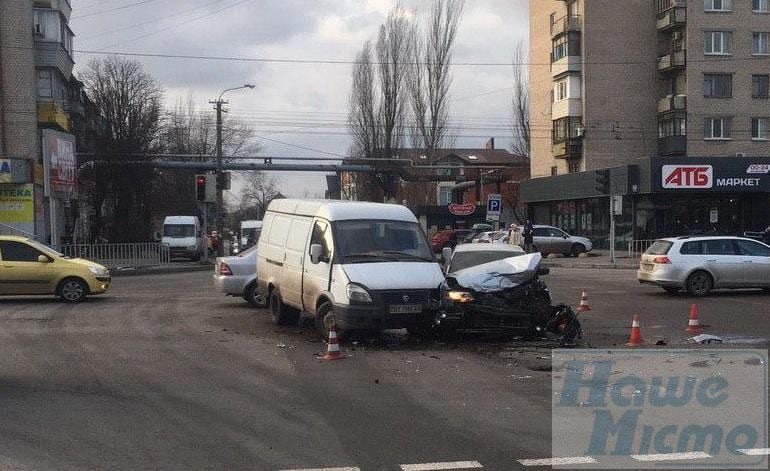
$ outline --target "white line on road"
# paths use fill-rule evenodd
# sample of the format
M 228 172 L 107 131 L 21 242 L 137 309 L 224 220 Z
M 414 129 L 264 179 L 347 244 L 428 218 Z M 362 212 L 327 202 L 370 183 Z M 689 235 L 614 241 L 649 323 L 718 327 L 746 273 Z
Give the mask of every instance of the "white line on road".
M 522 466 L 561 466 L 566 465 L 589 464 L 598 463 L 593 457 L 562 457 L 560 458 L 530 459 L 517 460 Z
M 280 471 L 360 471 L 360 468 L 356 467 L 338 467 L 334 468 L 315 468 L 309 469 L 311 468 L 305 469 L 286 469 Z
M 410 464 L 403 464 L 400 466 L 403 471 L 430 471 L 443 470 L 466 469 L 471 469 L 484 468 L 478 461 L 458 461 L 456 462 L 444 462 L 432 463 Z
M 698 459 L 711 458 L 710 454 L 703 452 L 686 452 L 682 453 L 676 453 L 654 454 L 631 455 L 632 458 L 638 461 L 660 461 L 679 460 Z
M 753 456 L 766 455 L 770 455 L 770 448 L 755 448 L 753 449 L 740 449 L 736 450 L 736 451 L 745 455 Z

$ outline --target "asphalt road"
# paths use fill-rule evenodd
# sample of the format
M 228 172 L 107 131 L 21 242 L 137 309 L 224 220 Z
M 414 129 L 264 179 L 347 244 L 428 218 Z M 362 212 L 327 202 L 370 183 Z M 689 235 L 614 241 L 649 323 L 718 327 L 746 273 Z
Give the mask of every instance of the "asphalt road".
M 453 462 L 456 469 L 524 469 L 517 460 L 551 458 L 551 381 L 549 344 L 472 338 L 453 343 L 423 344 L 398 333 L 362 339 L 342 345 L 349 358 L 334 363 L 318 360 L 325 346 L 310 327 L 279 328 L 272 325 L 265 311 L 252 309 L 239 299 L 222 297 L 211 288 L 210 273 L 194 273 L 116 278 L 109 293 L 80 305 L 62 305 L 50 299 L 0 299 L 0 469 L 256 469 L 359 468 L 363 470 L 395 470 L 406 464 L 424 464 L 410 469 L 434 469 L 424 463 Z M 592 311 L 583 315 L 587 342 L 596 347 L 625 342 L 632 313 L 641 314 L 644 335 L 650 340 L 663 339 L 670 345 L 686 345 L 684 328 L 691 299 L 637 285 L 630 270 L 554 269 L 548 280 L 556 300 L 577 304 L 581 289 L 588 289 Z M 753 347 L 767 348 L 770 295 L 759 292 L 723 293 L 699 302 L 702 321 L 717 335 L 741 337 Z

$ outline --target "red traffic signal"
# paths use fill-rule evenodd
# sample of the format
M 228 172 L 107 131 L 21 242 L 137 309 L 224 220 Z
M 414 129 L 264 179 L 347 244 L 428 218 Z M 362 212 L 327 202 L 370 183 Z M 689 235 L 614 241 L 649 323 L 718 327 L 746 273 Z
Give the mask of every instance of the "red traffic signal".
M 200 202 L 206 202 L 206 175 L 196 175 L 195 179 L 196 187 L 196 200 Z

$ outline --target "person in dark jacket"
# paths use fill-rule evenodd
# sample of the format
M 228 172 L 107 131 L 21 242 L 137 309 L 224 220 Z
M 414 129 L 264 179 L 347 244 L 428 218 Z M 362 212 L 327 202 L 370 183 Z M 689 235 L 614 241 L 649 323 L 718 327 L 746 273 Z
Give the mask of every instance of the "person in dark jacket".
M 534 228 L 530 220 L 527 220 L 523 230 L 524 248 L 526 253 L 532 253 L 534 250 Z

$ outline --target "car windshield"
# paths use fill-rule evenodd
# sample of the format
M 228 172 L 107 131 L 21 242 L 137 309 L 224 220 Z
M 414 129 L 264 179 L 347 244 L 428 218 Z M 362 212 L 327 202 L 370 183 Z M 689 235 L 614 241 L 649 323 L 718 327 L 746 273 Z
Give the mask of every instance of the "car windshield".
M 398 261 L 417 261 L 434 262 L 423 231 L 417 223 L 398 221 L 366 220 L 334 222 L 337 253 L 340 257 L 343 263 L 356 263 Z
M 164 237 L 178 238 L 191 237 L 195 237 L 195 226 L 187 224 L 168 224 L 164 225 L 163 234 Z
M 669 251 L 673 244 L 672 242 L 666 241 L 655 241 L 645 252 L 645 254 L 652 255 L 666 255 Z
M 455 272 L 479 265 L 504 259 L 525 254 L 524 252 L 508 251 L 503 251 L 497 250 L 495 251 L 481 251 L 461 252 L 455 253 L 452 258 L 451 263 L 448 269 L 450 273 Z

